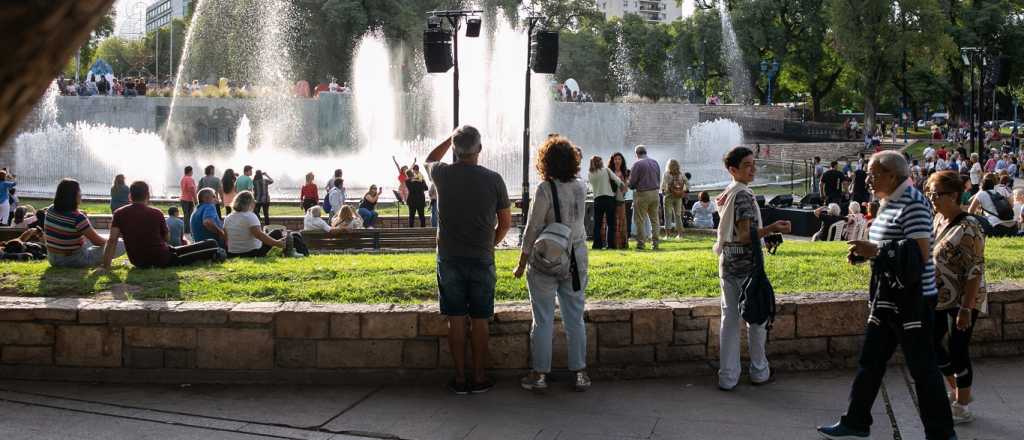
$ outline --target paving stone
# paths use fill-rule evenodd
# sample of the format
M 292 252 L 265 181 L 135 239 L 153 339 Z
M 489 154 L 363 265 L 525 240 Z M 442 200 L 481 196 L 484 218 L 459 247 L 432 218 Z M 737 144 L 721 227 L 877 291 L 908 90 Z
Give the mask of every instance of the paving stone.
M 70 326 L 58 326 L 56 333 L 56 364 L 60 365 L 84 367 L 122 367 L 122 329 L 103 326 L 94 326 L 72 325 Z
M 329 331 L 329 314 L 325 313 L 285 312 L 281 312 L 276 315 L 275 322 L 275 337 L 282 338 L 322 339 L 327 338 Z
M 632 343 L 636 345 L 671 342 L 673 338 L 674 316 L 671 309 L 657 309 L 635 310 L 632 317 Z
M 192 328 L 168 327 L 125 327 L 125 343 L 130 346 L 138 347 L 159 348 L 173 348 L 192 349 L 196 347 L 196 330 Z
M 418 314 L 414 312 L 402 312 L 400 313 L 371 313 L 363 314 L 361 318 L 361 337 L 368 339 L 401 339 L 416 338 L 418 330 Z
M 0 345 L 10 344 L 25 345 L 46 345 L 53 344 L 55 335 L 53 326 L 48 324 L 12 322 L 0 322 Z
M 555 328 L 554 337 L 552 345 L 552 367 L 557 368 L 568 368 L 568 339 L 564 329 L 563 323 L 559 321 L 555 323 Z M 599 324 L 591 323 L 585 323 L 586 341 L 586 358 L 585 360 L 587 364 L 596 364 L 599 345 L 597 341 L 597 335 L 596 326 Z
M 822 337 L 820 338 L 807 338 L 791 340 L 778 340 L 769 342 L 766 347 L 768 356 L 790 354 L 796 354 L 804 356 L 817 355 L 828 357 L 828 338 Z
M 1024 323 L 1006 323 L 1003 327 L 1003 339 L 1006 340 L 1018 340 L 1016 341 L 1024 340 Z
M 774 322 L 772 330 L 769 333 L 769 337 L 773 339 L 791 339 L 796 337 L 796 315 L 777 315 Z
M 602 365 L 617 364 L 625 364 L 648 363 L 654 361 L 654 346 L 649 345 L 647 346 L 611 347 L 601 346 L 599 349 L 599 360 Z
M 843 337 L 830 337 L 828 344 L 828 351 L 831 356 L 848 356 L 860 354 L 863 346 L 864 336 L 845 336 Z
M 1001 321 L 993 318 L 979 318 L 976 322 L 973 330 L 972 341 L 984 342 L 991 341 L 998 341 L 1002 339 L 1002 325 Z M 991 312 L 991 306 L 994 306 L 994 304 L 989 307 Z
M 295 340 L 279 339 L 275 341 L 275 350 L 276 366 L 282 368 L 314 368 L 317 366 L 316 347 L 316 341 L 312 340 Z
M 533 323 L 527 322 L 497 322 L 489 325 L 489 330 L 491 335 L 522 334 L 529 334 Z M 555 322 L 561 322 L 560 320 Z M 447 336 L 447 330 L 445 334 Z
M 344 314 L 334 314 L 330 315 L 330 337 L 337 339 L 357 339 L 360 335 L 360 315 L 352 313 L 346 313 Z
M 325 340 L 317 342 L 317 367 L 322 368 L 396 368 L 402 366 L 403 346 L 403 341 L 397 340 Z
M 529 336 L 524 334 L 517 335 L 506 335 L 492 336 L 489 340 L 489 348 L 490 368 L 506 368 L 519 369 L 526 368 L 528 364 L 529 354 Z
M 707 358 L 707 348 L 705 344 L 693 345 L 678 345 L 658 344 L 656 351 L 656 358 L 659 363 L 664 362 L 673 362 L 695 360 L 701 360 Z
M 706 345 L 708 331 L 706 330 L 692 330 L 676 331 L 673 343 L 676 345 L 692 345 L 697 344 Z
M 53 362 L 53 351 L 52 347 L 34 347 L 12 346 L 5 346 L 2 350 L 2 356 L 0 356 L 3 363 L 14 364 L 37 365 L 51 365 Z
M 268 369 L 273 367 L 274 359 L 274 341 L 270 330 L 260 329 L 199 328 L 198 333 L 198 344 L 196 359 L 198 368 L 223 369 Z
M 405 368 L 436 368 L 438 364 L 438 357 L 439 349 L 437 340 L 430 339 L 426 340 L 414 339 L 416 340 L 405 340 L 403 343 L 403 355 L 402 366 Z

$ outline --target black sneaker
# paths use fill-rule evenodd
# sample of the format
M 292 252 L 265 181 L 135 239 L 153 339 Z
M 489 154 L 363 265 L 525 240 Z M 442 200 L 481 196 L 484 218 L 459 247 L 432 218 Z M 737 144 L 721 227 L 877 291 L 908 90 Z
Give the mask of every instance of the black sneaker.
M 464 381 L 460 383 L 453 378 L 449 382 L 447 386 L 450 391 L 457 395 L 466 395 L 470 393 L 470 387 L 468 382 Z
M 482 382 L 470 384 L 472 385 L 470 386 L 472 394 L 480 394 L 485 393 L 494 387 L 495 383 L 493 379 L 487 378 Z

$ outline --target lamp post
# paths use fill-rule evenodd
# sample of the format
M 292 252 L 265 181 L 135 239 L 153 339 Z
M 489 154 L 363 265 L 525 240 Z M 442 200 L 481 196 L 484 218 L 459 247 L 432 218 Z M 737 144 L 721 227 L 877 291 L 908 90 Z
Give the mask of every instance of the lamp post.
M 978 47 L 965 47 L 960 49 L 963 63 L 970 71 L 970 117 L 971 139 L 971 152 L 976 152 L 980 153 L 981 148 L 980 139 L 980 124 L 978 124 L 978 119 L 980 115 L 980 103 L 976 101 L 976 96 L 980 102 L 980 96 L 975 86 L 975 66 L 979 59 L 983 60 L 984 54 L 984 48 Z
M 908 143 L 908 135 L 910 118 L 908 104 L 908 99 L 905 95 L 900 98 L 900 107 L 899 111 L 902 124 L 903 132 L 903 143 L 906 144 Z
M 428 18 L 428 28 L 432 27 L 432 19 L 446 18 L 452 29 L 452 58 L 454 70 L 453 73 L 453 129 L 459 127 L 459 104 L 460 98 L 459 79 L 458 34 L 464 17 L 474 16 L 483 12 L 482 10 L 441 10 L 427 12 Z M 479 18 L 474 17 L 468 21 L 467 32 L 467 37 L 479 37 L 480 23 Z
M 528 26 L 526 51 L 524 117 L 523 146 L 522 175 L 522 198 L 521 207 L 523 214 L 521 217 L 523 223 L 520 232 L 520 241 L 525 232 L 527 217 L 530 201 L 529 193 L 530 179 L 530 119 L 531 97 L 531 79 L 532 67 L 531 52 L 533 41 L 533 33 L 538 23 L 547 19 L 547 17 L 539 16 L 530 16 L 526 18 Z
M 770 64 L 767 60 L 762 60 L 760 64 L 760 70 L 767 78 L 767 105 L 772 105 L 773 86 L 773 82 L 780 70 L 780 63 L 776 60 L 773 59 Z

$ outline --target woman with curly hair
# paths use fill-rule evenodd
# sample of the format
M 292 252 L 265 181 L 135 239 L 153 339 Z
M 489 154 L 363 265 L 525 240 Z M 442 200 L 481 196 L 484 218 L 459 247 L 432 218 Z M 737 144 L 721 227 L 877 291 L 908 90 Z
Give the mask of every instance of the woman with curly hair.
M 532 372 L 521 380 L 521 386 L 528 390 L 542 392 L 548 388 L 546 376 L 550 371 L 554 328 L 553 324 L 556 295 L 567 336 L 569 369 L 574 372 L 574 390 L 584 391 L 590 387 L 591 381 L 586 371 L 586 332 L 584 322 L 585 292 L 587 284 L 588 257 L 584 222 L 585 214 L 586 186 L 576 177 L 580 170 L 581 154 L 565 136 L 549 136 L 540 147 L 537 156 L 537 171 L 543 181 L 537 186 L 529 212 L 519 264 L 514 274 L 518 278 L 526 272 L 533 313 L 533 323 L 531 331 L 531 350 Z M 553 240 L 542 239 L 542 233 L 549 234 L 549 226 L 556 222 L 556 208 L 560 218 L 563 232 L 567 232 L 569 269 L 553 274 L 551 267 L 536 264 L 547 261 L 565 261 L 565 246 L 552 245 Z M 566 268 L 563 262 L 558 268 Z

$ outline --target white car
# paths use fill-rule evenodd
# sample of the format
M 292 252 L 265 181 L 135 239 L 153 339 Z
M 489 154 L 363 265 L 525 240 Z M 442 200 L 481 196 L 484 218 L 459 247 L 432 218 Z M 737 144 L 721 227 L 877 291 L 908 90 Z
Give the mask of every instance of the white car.
M 918 129 L 924 129 L 929 128 L 930 124 L 930 121 L 926 120 L 919 120 L 916 125 Z

